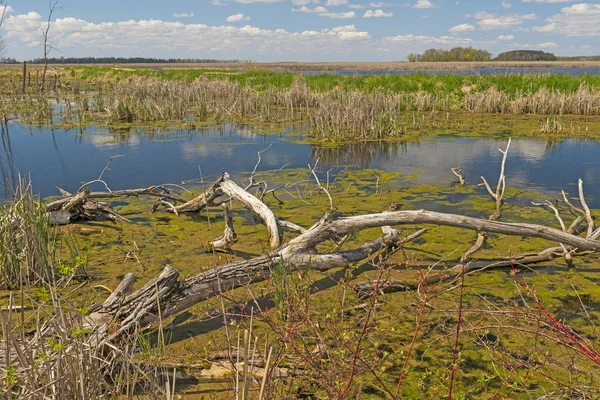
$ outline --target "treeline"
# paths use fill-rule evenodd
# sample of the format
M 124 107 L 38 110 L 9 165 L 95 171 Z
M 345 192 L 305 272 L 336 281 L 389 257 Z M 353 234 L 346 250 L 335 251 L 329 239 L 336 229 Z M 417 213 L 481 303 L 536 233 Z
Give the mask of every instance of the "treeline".
M 456 47 L 449 50 L 439 49 L 428 49 L 422 54 L 417 54 L 411 53 L 407 58 L 409 62 L 449 62 L 458 61 L 467 62 L 490 61 L 556 61 L 560 59 L 553 54 L 541 51 L 527 50 L 518 50 L 510 51 L 499 54 L 496 58 L 492 58 L 491 53 L 486 50 L 460 47 Z M 580 57 L 570 57 L 571 60 L 580 59 Z M 593 60 L 593 57 L 586 57 L 587 60 Z
M 558 57 L 551 53 L 547 53 L 542 51 L 524 50 L 516 50 L 514 51 L 510 51 L 499 54 L 495 59 L 495 61 L 557 61 Z
M 461 61 L 465 62 L 476 61 L 491 61 L 491 53 L 485 50 L 477 49 L 470 47 L 466 48 L 462 47 L 456 47 L 449 50 L 439 49 L 428 49 L 422 54 L 416 54 L 412 53 L 407 57 L 409 62 L 444 62 Z
M 181 63 L 218 63 L 241 62 L 240 60 L 227 60 L 205 59 L 183 58 L 173 58 L 167 59 L 139 57 L 62 57 L 58 58 L 48 58 L 48 64 L 120 64 L 124 63 L 131 64 L 140 64 L 147 63 L 158 64 Z M 27 63 L 40 64 L 45 63 L 42 57 L 31 60 Z

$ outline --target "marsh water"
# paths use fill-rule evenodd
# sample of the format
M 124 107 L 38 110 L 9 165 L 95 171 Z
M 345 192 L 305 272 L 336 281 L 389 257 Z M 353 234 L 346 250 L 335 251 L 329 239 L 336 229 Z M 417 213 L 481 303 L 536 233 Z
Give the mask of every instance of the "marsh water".
M 374 180 L 378 170 L 398 172 L 411 177 L 410 182 L 449 185 L 454 179 L 450 167 L 461 167 L 468 182 L 479 183 L 482 175 L 495 182 L 502 156 L 497 149 L 505 147 L 507 138 L 443 136 L 436 135 L 414 142 L 367 142 L 332 147 L 312 144 L 306 140 L 307 127 L 299 125 L 265 131 L 260 126 L 228 124 L 195 129 L 135 128 L 115 129 L 91 126 L 75 130 L 54 129 L 10 122 L 2 131 L 0 149 L 0 197 L 7 198 L 19 175 L 29 175 L 34 185 L 34 191 L 44 197 L 58 194 L 57 186 L 71 192 L 77 190 L 81 184 L 96 178 L 112 156 L 123 156 L 114 159 L 103 177 L 112 190 L 143 187 L 161 183 L 198 184 L 200 177 L 211 182 L 221 171 L 228 171 L 233 177 L 240 178 L 253 169 L 257 161 L 257 152 L 264 150 L 258 170 L 263 171 L 285 168 L 304 168 L 318 160 L 321 173 L 349 168 L 373 169 Z M 583 178 L 590 207 L 600 208 L 600 144 L 595 140 L 526 138 L 513 139 L 507 169 L 507 184 L 518 189 L 538 192 L 551 199 L 558 198 L 561 188 L 575 195 L 578 178 Z
M 544 74 L 558 74 L 574 76 L 587 75 L 600 75 L 600 68 L 596 67 L 514 67 L 507 68 L 490 67 L 485 67 L 481 68 L 461 69 L 454 70 L 450 69 L 432 70 L 415 69 L 415 70 L 327 70 L 303 71 L 299 72 L 308 75 L 328 74 L 345 75 L 357 75 L 361 76 L 372 75 L 401 75 L 424 74 L 434 75 L 447 74 L 466 76 L 513 75 Z

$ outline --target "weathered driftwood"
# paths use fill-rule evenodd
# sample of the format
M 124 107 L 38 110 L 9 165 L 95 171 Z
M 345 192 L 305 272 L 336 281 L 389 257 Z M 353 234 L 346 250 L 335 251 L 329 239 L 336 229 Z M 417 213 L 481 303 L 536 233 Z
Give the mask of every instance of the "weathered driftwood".
M 139 196 L 144 195 L 169 199 L 180 202 L 185 202 L 186 200 L 168 190 L 164 186 L 158 185 L 156 186 L 151 186 L 147 188 L 119 190 L 102 192 L 93 192 L 89 191 L 89 188 L 85 188 L 80 192 L 73 195 L 59 188 L 63 197 L 47 204 L 46 207 L 47 211 L 56 211 L 61 209 L 65 210 L 65 204 L 71 202 L 74 197 L 77 197 L 87 190 L 87 194 L 85 197 L 89 199 L 104 199 L 126 197 Z
M 214 206 L 217 198 L 223 195 L 223 192 L 220 187 L 221 183 L 230 177 L 227 173 L 222 173 L 213 184 L 202 193 L 193 199 L 185 202 L 182 204 L 175 207 L 175 213 L 178 214 L 190 212 L 198 212 L 209 206 Z
M 224 201 L 218 201 L 220 197 L 227 196 L 239 202 L 261 218 L 267 227 L 269 233 L 271 248 L 278 248 L 281 244 L 281 235 L 279 231 L 279 225 L 295 230 L 301 230 L 302 228 L 295 224 L 282 221 L 278 221 L 273 213 L 262 201 L 239 186 L 230 178 L 228 173 L 224 171 L 216 180 L 213 184 L 202 193 L 193 199 L 176 206 L 166 202 L 161 199 L 154 204 L 153 211 L 161 204 L 166 205 L 168 210 L 178 215 L 183 213 L 198 212 L 208 207 L 220 205 Z
M 367 298 L 373 295 L 374 291 L 381 293 L 391 293 L 401 291 L 405 291 L 416 290 L 419 285 L 424 286 L 429 286 L 444 281 L 451 281 L 460 277 L 463 269 L 463 264 L 459 264 L 439 274 L 428 274 L 421 282 L 408 282 L 397 280 L 373 281 L 364 281 L 357 283 L 354 287 L 360 298 Z M 495 259 L 484 259 L 474 260 L 464 264 L 464 274 L 470 274 L 495 269 L 501 269 L 539 264 L 545 262 L 551 261 L 564 256 L 564 247 L 551 247 L 539 252 Z M 583 251 L 575 252 L 575 248 L 569 246 L 565 248 L 575 256 L 582 256 L 591 253 L 588 251 Z
M 215 251 L 226 252 L 238 241 L 236 233 L 233 225 L 233 221 L 226 203 L 222 204 L 224 219 L 226 224 L 223 235 L 214 240 L 209 243 L 208 248 Z
M 367 243 L 356 249 L 321 255 L 317 249 L 318 245 L 332 238 L 344 237 L 364 229 L 398 225 L 434 225 L 449 226 L 501 234 L 542 238 L 581 250 L 600 251 L 600 241 L 580 237 L 548 227 L 532 224 L 508 223 L 423 210 L 389 212 L 349 217 L 331 221 L 327 219 L 321 221 L 304 233 L 267 255 L 251 259 L 227 264 L 180 281 L 178 272 L 168 265 L 159 276 L 135 292 L 123 298 L 119 305 L 104 305 L 90 316 L 90 321 L 101 325 L 111 320 L 109 340 L 117 339 L 139 325 L 154 321 L 159 315 L 163 317 L 177 313 L 195 304 L 232 289 L 268 279 L 275 268 L 287 270 L 314 268 L 320 270 L 344 266 L 363 260 L 379 250 L 390 248 L 398 244 L 397 234 L 389 235 Z M 556 248 L 540 254 L 527 256 L 515 261 L 521 264 L 525 263 L 546 261 L 555 257 Z M 511 260 L 507 259 L 497 266 L 510 264 Z M 457 273 L 451 268 L 449 275 Z M 564 249 L 558 247 L 560 255 Z M 478 264 L 472 264 L 474 269 Z
M 495 211 L 490 215 L 489 220 L 493 221 L 499 219 L 501 215 L 504 195 L 506 184 L 505 168 L 511 141 L 510 137 L 505 150 L 498 149 L 503 155 L 500 174 L 495 192 L 492 191 L 490 186 L 483 176 L 481 178 L 488 192 L 495 201 Z M 463 262 L 467 262 L 471 256 L 481 249 L 485 243 L 487 237 L 485 232 L 479 232 L 475 244 L 462 255 L 461 260 Z M 460 182 L 464 183 L 462 177 Z M 453 168 L 453 172 L 456 173 Z
M 281 244 L 281 237 L 279 232 L 277 219 L 271 209 L 256 197 L 251 194 L 239 186 L 233 181 L 229 177 L 228 173 L 224 173 L 223 178 L 220 184 L 220 188 L 223 193 L 240 202 L 246 207 L 261 217 L 265 224 L 268 230 L 270 238 L 270 243 L 272 248 L 278 248 Z
M 459 179 L 459 184 L 464 186 L 466 182 L 466 180 L 464 174 L 460 168 L 461 167 L 456 167 L 458 168 L 451 168 L 452 173 Z

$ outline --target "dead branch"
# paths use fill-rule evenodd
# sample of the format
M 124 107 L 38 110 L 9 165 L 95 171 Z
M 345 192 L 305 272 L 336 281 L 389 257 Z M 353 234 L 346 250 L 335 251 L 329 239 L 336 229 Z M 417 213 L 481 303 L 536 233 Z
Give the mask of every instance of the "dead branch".
M 93 321 L 103 321 L 108 314 L 111 321 L 117 321 L 119 327 L 109 336 L 109 340 L 116 339 L 133 328 L 153 321 L 157 314 L 159 304 L 162 318 L 177 313 L 195 304 L 227 291 L 267 279 L 275 267 L 289 271 L 314 268 L 321 270 L 344 266 L 364 259 L 398 244 L 397 235 L 390 241 L 384 237 L 368 243 L 356 249 L 321 255 L 315 247 L 333 237 L 343 237 L 365 229 L 385 226 L 425 224 L 456 227 L 478 231 L 527 237 L 536 237 L 564 244 L 581 250 L 600 251 L 600 241 L 578 237 L 552 228 L 534 224 L 508 223 L 423 210 L 410 211 L 398 211 L 349 217 L 331 221 L 325 218 L 307 231 L 271 253 L 262 257 L 226 264 L 178 282 L 179 273 L 168 265 L 160 275 L 141 289 L 124 298 L 119 308 L 103 306 L 89 318 Z M 521 263 L 546 261 L 555 257 L 556 248 L 517 261 Z M 512 259 L 495 262 L 497 266 L 512 262 Z M 479 264 L 473 263 L 469 268 L 471 272 Z M 458 273 L 451 268 L 447 275 Z M 563 249 L 558 247 L 558 254 L 562 255 Z
M 511 142 L 510 137 L 505 150 L 498 149 L 504 155 L 501 164 L 501 169 L 495 194 L 486 180 L 482 175 L 481 179 L 488 192 L 495 201 L 495 211 L 490 215 L 489 220 L 497 220 L 501 215 L 501 211 L 506 183 L 505 170 L 505 166 Z M 479 232 L 475 244 L 464 253 L 461 259 L 462 262 L 466 262 L 471 256 L 482 248 L 486 240 L 486 232 Z
M 459 179 L 459 183 L 464 186 L 466 181 L 465 178 L 465 177 L 460 167 L 456 167 L 458 168 L 451 168 L 452 173 Z
M 585 216 L 588 226 L 587 233 L 587 237 L 590 238 L 594 232 L 595 228 L 594 227 L 594 222 L 589 208 L 585 200 L 583 188 L 583 180 L 579 179 L 578 183 L 579 193 L 579 198 L 580 202 L 583 207 Z
M 179 202 L 185 202 L 186 200 L 175 194 L 164 185 L 158 185 L 145 188 L 135 189 L 117 190 L 109 192 L 90 192 L 87 196 L 88 199 L 105 199 L 125 197 L 135 197 L 145 195 L 155 197 L 168 199 Z M 74 195 L 59 188 L 63 197 L 47 204 L 46 207 L 47 211 L 56 211 L 63 208 L 65 204 L 71 201 L 73 197 L 78 195 L 78 193 Z
M 219 237 L 213 241 L 209 243 L 208 248 L 215 251 L 227 252 L 237 241 L 237 236 L 233 225 L 233 221 L 228 208 L 224 202 L 222 205 L 224 218 L 226 224 L 223 235 Z

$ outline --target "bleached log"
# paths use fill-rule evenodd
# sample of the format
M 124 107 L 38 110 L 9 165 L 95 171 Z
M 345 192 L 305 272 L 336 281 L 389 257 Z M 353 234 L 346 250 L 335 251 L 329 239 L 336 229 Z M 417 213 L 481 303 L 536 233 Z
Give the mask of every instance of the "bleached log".
M 224 172 L 219 187 L 222 192 L 227 195 L 243 204 L 247 208 L 251 210 L 261 217 L 267 228 L 269 233 L 271 248 L 278 248 L 281 244 L 281 237 L 279 231 L 277 219 L 271 209 L 256 197 L 251 194 L 239 186 L 233 181 L 229 179 L 229 175 Z
M 111 321 L 118 321 L 120 327 L 111 338 L 115 339 L 135 326 L 153 321 L 158 314 L 158 304 L 160 304 L 160 314 L 163 318 L 181 311 L 200 302 L 227 291 L 269 278 L 274 267 L 282 268 L 287 271 L 316 268 L 322 270 L 343 266 L 362 260 L 399 242 L 389 243 L 382 238 L 368 243 L 354 250 L 343 251 L 331 254 L 319 254 L 316 249 L 319 244 L 333 237 L 343 237 L 365 229 L 385 226 L 404 225 L 434 225 L 449 226 L 501 234 L 529 237 L 537 237 L 571 246 L 580 250 L 600 251 L 600 241 L 575 236 L 549 227 L 533 224 L 511 223 L 486 220 L 458 215 L 420 210 L 413 211 L 398 211 L 348 217 L 332 221 L 324 219 L 307 231 L 271 253 L 261 257 L 227 264 L 199 274 L 178 282 L 178 272 L 168 265 L 160 275 L 141 289 L 125 297 L 117 310 L 112 307 L 103 307 L 90 317 L 99 321 L 104 321 L 103 315 L 111 315 Z M 515 262 L 522 263 L 539 262 L 554 258 L 557 251 L 549 250 L 541 254 L 528 256 Z M 496 262 L 496 266 L 511 264 L 511 259 Z M 559 247 L 558 254 L 562 255 L 563 249 Z M 450 269 L 448 275 L 456 272 Z
M 213 241 L 209 243 L 209 248 L 210 250 L 226 252 L 237 242 L 237 236 L 233 225 L 233 221 L 227 206 L 224 202 L 222 205 L 224 218 L 226 224 L 223 235 L 222 235 Z

